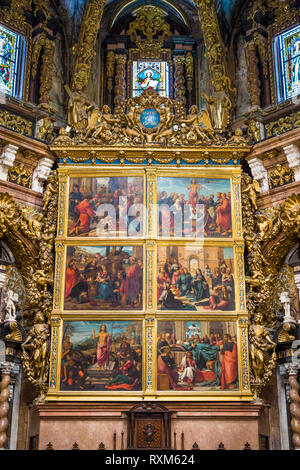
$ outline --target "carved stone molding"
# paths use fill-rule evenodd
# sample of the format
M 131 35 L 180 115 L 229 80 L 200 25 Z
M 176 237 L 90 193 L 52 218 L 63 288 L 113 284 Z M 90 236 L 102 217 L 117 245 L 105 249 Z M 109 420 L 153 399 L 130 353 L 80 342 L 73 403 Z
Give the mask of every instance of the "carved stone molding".
M 295 181 L 300 181 L 300 154 L 299 147 L 296 145 L 293 144 L 282 147 L 286 156 L 289 166 L 294 172 Z
M 268 172 L 267 171 L 263 164 L 263 163 L 258 157 L 254 157 L 254 158 L 248 160 L 249 165 L 254 179 L 259 182 L 261 190 L 261 192 L 264 192 L 269 190 Z
M 39 161 L 37 166 L 34 171 L 32 177 L 32 188 L 33 190 L 38 192 L 43 193 L 44 185 L 44 184 L 47 180 L 50 173 L 53 165 L 53 161 L 50 159 L 46 157 L 44 157 Z
M 5 181 L 7 180 L 8 176 L 9 169 L 13 167 L 16 156 L 16 155 L 18 148 L 17 146 L 10 144 L 8 144 L 3 147 L 2 152 L 0 156 L 0 179 L 4 180 Z

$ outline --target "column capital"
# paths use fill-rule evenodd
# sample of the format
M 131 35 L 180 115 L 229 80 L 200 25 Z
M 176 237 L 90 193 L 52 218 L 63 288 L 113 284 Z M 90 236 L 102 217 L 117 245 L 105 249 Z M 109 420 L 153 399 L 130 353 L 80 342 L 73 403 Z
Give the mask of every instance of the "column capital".
M 253 179 L 257 180 L 259 183 L 261 188 L 261 192 L 269 191 L 268 173 L 261 160 L 257 157 L 254 157 L 247 160 L 251 170 L 253 177 Z
M 0 157 L 0 179 L 5 181 L 7 180 L 8 172 L 11 167 L 13 167 L 18 147 L 12 144 L 8 144 L 3 146 L 2 151 Z
M 14 365 L 14 363 L 12 362 L 5 361 L 1 363 L 0 364 L 0 370 L 2 375 L 8 375 L 10 376 L 12 372 Z
M 300 181 L 300 153 L 299 148 L 296 144 L 292 144 L 283 147 L 284 152 L 290 168 L 294 170 L 295 181 Z
M 33 172 L 32 183 L 32 189 L 38 192 L 43 193 L 44 183 L 48 178 L 51 171 L 51 169 L 53 165 L 53 160 L 47 157 L 43 157 L 45 158 L 40 159 L 36 168 L 35 168 Z
M 298 375 L 298 373 L 300 369 L 300 363 L 288 363 L 286 364 L 285 365 L 286 369 L 289 376 L 296 375 Z

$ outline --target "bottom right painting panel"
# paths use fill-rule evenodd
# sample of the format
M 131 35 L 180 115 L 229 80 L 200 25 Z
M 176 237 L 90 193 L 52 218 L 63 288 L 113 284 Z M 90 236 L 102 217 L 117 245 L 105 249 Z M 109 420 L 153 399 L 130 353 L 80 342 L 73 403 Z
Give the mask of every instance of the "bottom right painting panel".
M 168 391 L 172 390 L 179 391 L 183 390 L 196 391 L 211 391 L 238 390 L 239 386 L 238 377 L 238 350 L 236 330 L 236 322 L 230 321 L 207 321 L 189 320 L 185 321 L 179 320 L 175 321 L 159 320 L 157 327 L 157 389 L 161 391 Z

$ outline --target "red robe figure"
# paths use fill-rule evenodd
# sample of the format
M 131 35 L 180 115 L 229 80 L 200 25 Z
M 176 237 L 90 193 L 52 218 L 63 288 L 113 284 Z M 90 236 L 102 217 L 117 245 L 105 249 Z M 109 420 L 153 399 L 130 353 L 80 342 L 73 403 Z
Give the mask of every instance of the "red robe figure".
M 76 206 L 75 205 L 74 212 L 80 215 L 78 219 L 72 228 L 70 229 L 69 234 L 70 235 L 74 234 L 77 235 L 81 233 L 86 233 L 90 231 L 90 224 L 91 218 L 95 216 L 95 214 L 91 204 L 90 203 L 88 198 L 85 198 L 85 199 Z
M 129 259 L 130 266 L 126 272 L 126 277 L 123 287 L 126 298 L 130 303 L 130 306 L 133 307 L 134 305 L 134 301 L 139 298 L 140 286 L 140 269 L 132 256 Z
M 231 208 L 229 199 L 227 198 L 225 193 L 223 193 L 221 197 L 221 199 L 219 207 L 218 206 L 216 210 L 217 216 L 216 223 L 218 228 L 216 232 L 219 233 L 222 231 L 227 232 L 230 230 L 231 222 Z
M 68 298 L 71 292 L 73 287 L 78 283 L 80 278 L 79 276 L 79 272 L 74 261 L 71 260 L 66 269 L 65 293 L 65 298 Z
M 221 389 L 232 389 L 236 386 L 234 384 L 237 378 L 238 374 L 238 365 L 237 350 L 237 346 L 235 342 L 233 342 L 231 336 L 224 334 L 224 343 L 221 352 L 223 356 L 221 372 Z

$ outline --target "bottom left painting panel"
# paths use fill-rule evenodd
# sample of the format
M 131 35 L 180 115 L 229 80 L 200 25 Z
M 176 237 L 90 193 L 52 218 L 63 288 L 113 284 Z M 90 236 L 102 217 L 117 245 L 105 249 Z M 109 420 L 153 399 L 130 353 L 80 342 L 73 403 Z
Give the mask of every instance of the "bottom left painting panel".
M 142 391 L 142 366 L 142 355 L 143 321 L 116 321 L 110 320 L 92 321 L 63 321 L 63 328 L 61 359 L 60 390 L 66 391 Z

